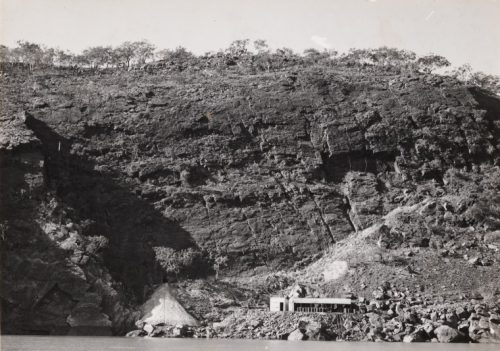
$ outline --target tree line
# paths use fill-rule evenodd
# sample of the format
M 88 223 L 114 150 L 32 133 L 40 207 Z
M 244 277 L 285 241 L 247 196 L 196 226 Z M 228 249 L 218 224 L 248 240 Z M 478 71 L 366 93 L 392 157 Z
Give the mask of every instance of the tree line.
M 198 57 L 181 47 L 171 50 L 167 49 L 159 50 L 152 44 L 144 40 L 131 42 L 127 41 L 116 47 L 108 46 L 97 46 L 89 47 L 79 54 L 75 54 L 68 51 L 52 48 L 26 41 L 18 41 L 16 47 L 10 48 L 0 44 L 0 62 L 26 65 L 31 69 L 50 66 L 66 66 L 83 67 L 96 69 L 103 68 L 124 68 L 129 69 L 133 66 L 140 66 L 152 61 L 167 61 L 190 62 L 195 65 L 200 61 L 221 58 L 221 64 L 226 66 L 252 64 L 259 67 L 263 70 L 269 70 L 276 66 L 280 67 L 287 63 L 317 63 L 331 61 L 335 59 L 347 62 L 352 61 L 358 63 L 392 65 L 402 65 L 410 63 L 415 63 L 420 67 L 428 71 L 450 65 L 444 57 L 436 55 L 428 55 L 417 59 L 415 54 L 408 51 L 385 47 L 377 49 L 354 49 L 341 56 L 334 50 L 328 50 L 306 49 L 301 56 L 288 48 L 271 50 L 265 40 L 256 40 L 252 42 L 246 39 L 233 41 L 229 47 L 214 53 L 207 53 Z
M 79 54 L 26 41 L 18 41 L 16 47 L 11 48 L 0 44 L 0 61 L 3 65 L 22 66 L 32 71 L 39 68 L 58 67 L 99 70 L 104 69 L 123 69 L 127 70 L 141 68 L 149 69 L 164 68 L 178 71 L 207 69 L 224 70 L 236 68 L 249 73 L 264 71 L 269 72 L 295 66 L 332 66 L 336 65 L 361 66 L 383 66 L 399 69 L 404 68 L 428 73 L 439 72 L 448 68 L 448 74 L 468 83 L 480 86 L 498 93 L 500 92 L 500 77 L 475 71 L 468 64 L 449 70 L 450 63 L 445 57 L 433 54 L 418 57 L 413 51 L 384 47 L 373 49 L 352 49 L 340 55 L 336 50 L 319 50 L 311 48 L 299 54 L 288 48 L 271 49 L 265 40 L 253 40 L 245 39 L 233 41 L 227 48 L 197 56 L 182 47 L 158 50 L 154 45 L 145 40 L 137 41 L 127 41 L 115 47 L 109 46 L 95 46 L 87 48 Z
M 105 68 L 116 68 L 123 67 L 128 69 L 134 64 L 142 65 L 154 57 L 155 50 L 155 46 L 145 41 L 125 42 L 116 47 L 106 46 L 96 46 L 87 48 L 80 54 L 75 54 L 70 51 L 47 47 L 39 44 L 26 41 L 18 41 L 16 47 L 10 48 L 4 45 L 0 45 L 0 59 L 2 63 L 19 64 L 26 65 L 31 70 L 38 68 L 54 66 L 67 67 Z

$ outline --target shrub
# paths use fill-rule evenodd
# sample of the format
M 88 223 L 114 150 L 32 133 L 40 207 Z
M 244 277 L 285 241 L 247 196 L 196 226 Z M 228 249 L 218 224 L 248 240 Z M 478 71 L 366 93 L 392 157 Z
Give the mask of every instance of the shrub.
M 174 276 L 177 278 L 179 274 L 188 275 L 193 275 L 204 272 L 203 267 L 205 262 L 203 253 L 199 250 L 192 247 L 182 250 L 177 251 L 171 248 L 159 246 L 161 247 L 153 247 L 156 259 L 160 264 L 163 269 L 168 276 Z

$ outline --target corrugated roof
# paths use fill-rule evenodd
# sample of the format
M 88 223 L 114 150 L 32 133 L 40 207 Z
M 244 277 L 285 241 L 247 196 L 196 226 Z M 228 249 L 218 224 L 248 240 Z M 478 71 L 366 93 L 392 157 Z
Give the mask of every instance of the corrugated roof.
M 311 303 L 330 304 L 350 304 L 354 301 L 353 300 L 344 298 L 293 298 L 289 299 L 295 303 Z

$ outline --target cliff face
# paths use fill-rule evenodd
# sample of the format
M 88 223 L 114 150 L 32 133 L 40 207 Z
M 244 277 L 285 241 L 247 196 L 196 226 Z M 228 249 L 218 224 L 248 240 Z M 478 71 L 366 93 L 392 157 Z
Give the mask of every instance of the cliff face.
M 201 73 L 197 75 L 132 72 L 74 76 L 63 72 L 44 75 L 6 75 L 2 84 L 1 196 L 2 250 L 2 323 L 6 331 L 65 333 L 79 327 L 122 330 L 136 317 L 135 309 L 148 295 L 154 285 L 168 278 L 155 257 L 155 248 L 192 249 L 202 254 L 184 273 L 204 277 L 213 273 L 212 264 L 217 257 L 228 258 L 221 272 L 227 276 L 267 273 L 313 261 L 335 243 L 380 221 L 386 213 L 417 200 L 415 194 L 427 185 L 435 190 L 424 195 L 434 198 L 461 194 L 449 186 L 449 179 L 459 173 L 466 184 L 479 184 L 467 175 L 488 174 L 494 181 L 498 176 L 500 121 L 498 98 L 481 91 L 466 88 L 451 78 L 370 67 L 338 67 L 253 75 Z M 479 188 L 470 199 L 456 199 L 452 228 L 474 226 L 480 235 L 500 229 L 497 207 L 498 195 L 478 199 Z M 405 223 L 411 229 L 403 240 L 387 239 L 392 246 L 433 241 L 433 231 L 418 231 L 418 216 L 412 216 Z M 480 203 L 484 216 L 465 215 L 467 210 Z M 441 214 L 431 213 L 426 223 L 442 221 Z M 490 191 L 499 191 L 494 183 Z

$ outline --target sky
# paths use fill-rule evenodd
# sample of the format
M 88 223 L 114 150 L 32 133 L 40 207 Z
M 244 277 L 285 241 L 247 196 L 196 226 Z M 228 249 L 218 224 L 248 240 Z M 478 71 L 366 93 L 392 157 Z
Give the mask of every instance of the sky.
M 288 47 L 300 52 L 307 48 L 329 48 L 342 52 L 352 48 L 369 48 L 386 46 L 412 50 L 421 55 L 433 53 L 445 56 L 455 65 L 470 63 L 475 70 L 500 75 L 500 0 L 0 0 L 0 43 L 14 47 L 17 40 L 26 40 L 79 53 L 85 47 L 100 45 L 117 45 L 124 41 L 146 39 L 160 48 L 172 48 L 183 46 L 196 53 L 202 53 L 227 47 L 234 39 L 266 39 L 271 48 Z

